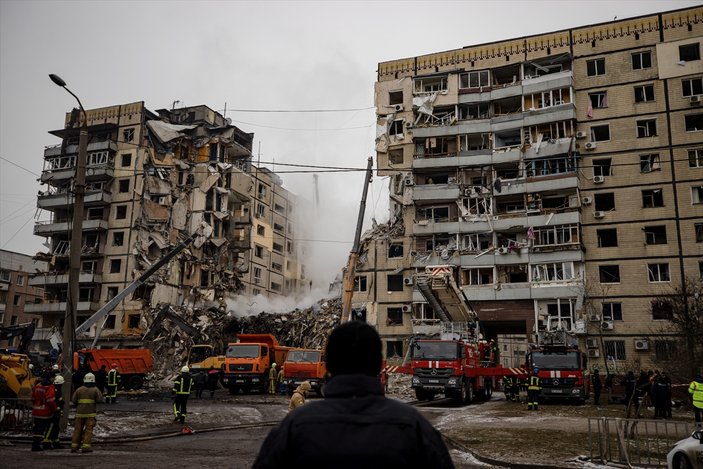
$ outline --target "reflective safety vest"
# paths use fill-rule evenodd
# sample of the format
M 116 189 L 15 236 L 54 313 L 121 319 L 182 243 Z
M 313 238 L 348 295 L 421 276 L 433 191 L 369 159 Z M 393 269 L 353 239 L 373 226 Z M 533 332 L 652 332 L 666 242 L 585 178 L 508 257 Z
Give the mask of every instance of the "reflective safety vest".
M 528 390 L 539 390 L 541 389 L 538 376 L 531 376 L 529 380 L 529 383 Z
M 107 385 L 110 386 L 117 386 L 120 381 L 120 375 L 118 371 L 113 369 L 111 369 L 108 374 L 107 377 Z
M 183 374 L 175 380 L 172 392 L 178 395 L 189 395 L 193 386 L 193 381 L 192 377 L 188 374 Z
M 689 386 L 689 393 L 692 394 L 693 402 L 694 406 L 699 409 L 703 409 L 703 382 L 692 381 Z

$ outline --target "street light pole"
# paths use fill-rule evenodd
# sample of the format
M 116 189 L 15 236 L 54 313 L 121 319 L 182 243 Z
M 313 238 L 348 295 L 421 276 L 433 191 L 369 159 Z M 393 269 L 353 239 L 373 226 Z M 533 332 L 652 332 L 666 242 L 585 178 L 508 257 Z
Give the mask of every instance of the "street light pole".
M 66 87 L 66 82 L 57 75 L 49 74 L 50 80 L 64 89 L 75 98 L 78 103 L 81 114 L 81 123 L 79 141 L 79 148 L 75 171 L 73 189 L 74 197 L 69 258 L 68 291 L 63 332 L 62 357 L 64 383 L 62 390 L 65 402 L 63 414 L 60 423 L 60 429 L 65 430 L 67 426 L 71 391 L 73 354 L 75 343 L 75 332 L 79 298 L 79 280 L 81 268 L 82 233 L 82 224 L 84 212 L 85 178 L 87 159 L 88 132 L 87 127 L 87 115 L 79 98 Z

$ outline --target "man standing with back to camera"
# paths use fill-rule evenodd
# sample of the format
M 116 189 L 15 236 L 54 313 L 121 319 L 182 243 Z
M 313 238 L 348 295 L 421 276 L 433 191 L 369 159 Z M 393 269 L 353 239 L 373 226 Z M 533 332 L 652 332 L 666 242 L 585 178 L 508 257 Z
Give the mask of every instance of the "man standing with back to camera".
M 254 469 L 283 467 L 340 468 L 381 467 L 386 468 L 454 468 L 453 464 L 439 432 L 415 409 L 408 405 L 385 397 L 379 377 L 382 360 L 382 345 L 378 333 L 368 324 L 358 321 L 349 321 L 335 328 L 330 335 L 326 349 L 326 365 L 331 377 L 324 389 L 325 398 L 296 409 L 268 434 L 253 465 Z

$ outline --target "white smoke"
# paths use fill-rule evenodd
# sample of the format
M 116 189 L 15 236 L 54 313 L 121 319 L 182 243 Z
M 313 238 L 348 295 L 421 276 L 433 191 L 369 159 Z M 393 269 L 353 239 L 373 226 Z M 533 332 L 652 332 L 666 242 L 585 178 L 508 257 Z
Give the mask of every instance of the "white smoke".
M 261 295 L 251 296 L 247 296 L 239 295 L 234 298 L 225 298 L 229 314 L 238 317 L 257 315 L 263 312 L 268 313 L 277 313 L 279 314 L 288 313 L 297 309 L 306 309 L 311 307 L 315 308 L 320 302 L 339 296 L 334 293 L 329 293 L 328 288 L 315 288 L 303 295 L 286 297 L 284 296 L 277 296 L 268 298 Z

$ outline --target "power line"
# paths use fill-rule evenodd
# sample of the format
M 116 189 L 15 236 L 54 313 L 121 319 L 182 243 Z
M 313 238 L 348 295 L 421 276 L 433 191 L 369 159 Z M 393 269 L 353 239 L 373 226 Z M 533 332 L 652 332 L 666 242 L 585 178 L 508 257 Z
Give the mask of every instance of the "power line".
M 350 130 L 367 129 L 371 127 L 376 124 L 370 124 L 362 126 L 349 127 L 339 128 L 293 128 L 270 126 L 242 121 L 232 120 L 234 122 L 251 126 L 272 129 L 277 130 L 300 131 L 341 131 Z
M 28 222 L 32 220 L 34 218 L 33 214 L 25 223 L 21 225 L 17 231 L 3 244 L 2 248 L 5 248 L 10 241 L 26 226 Z
M 40 177 L 42 177 L 40 175 L 24 167 L 17 164 L 12 161 L 0 156 L 0 159 L 17 167 L 35 176 Z
M 217 112 L 234 112 L 257 113 L 322 113 L 345 112 L 353 112 L 371 110 L 377 109 L 374 107 L 364 107 L 366 108 L 326 109 L 298 110 L 294 109 L 282 110 L 274 110 L 252 109 L 223 109 Z

